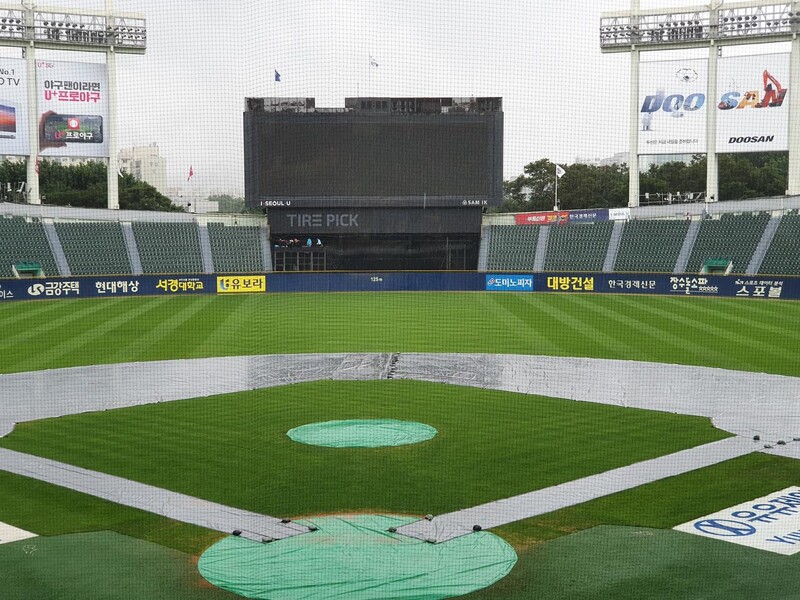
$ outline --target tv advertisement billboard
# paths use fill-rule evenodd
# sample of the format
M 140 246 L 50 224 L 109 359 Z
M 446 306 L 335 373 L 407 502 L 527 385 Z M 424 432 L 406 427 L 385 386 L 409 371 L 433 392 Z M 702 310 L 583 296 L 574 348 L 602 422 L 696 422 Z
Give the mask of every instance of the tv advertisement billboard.
M 37 103 L 39 115 L 39 135 L 40 155 L 44 157 L 55 156 L 109 157 L 108 130 L 108 84 L 106 64 L 65 62 L 37 60 Z
M 720 153 L 732 153 L 788 150 L 789 114 L 789 53 L 724 58 L 719 61 L 718 70 L 717 134 L 716 151 Z
M 639 113 L 639 155 L 695 153 L 706 153 L 707 69 L 707 59 L 687 59 L 689 60 L 643 62 L 640 66 Z
M 0 154 L 7 155 L 29 155 L 29 144 L 27 98 L 27 82 L 26 61 L 22 59 L 0 58 Z

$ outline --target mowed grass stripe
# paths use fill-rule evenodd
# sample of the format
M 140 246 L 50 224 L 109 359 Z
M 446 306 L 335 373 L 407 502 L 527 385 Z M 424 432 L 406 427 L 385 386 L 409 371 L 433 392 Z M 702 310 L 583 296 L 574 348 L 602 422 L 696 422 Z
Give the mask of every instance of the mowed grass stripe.
M 568 294 L 559 294 L 554 297 L 554 301 L 543 305 L 544 310 L 550 320 L 550 325 L 559 324 L 558 329 L 565 340 L 570 342 L 570 350 L 568 356 L 574 355 L 574 348 L 579 347 L 583 349 L 582 356 L 621 359 L 631 355 L 629 344 L 616 336 L 623 332 L 615 331 L 602 321 L 588 319 L 585 311 L 571 300 Z
M 726 333 L 723 327 L 708 324 L 688 307 L 682 307 L 679 302 L 667 302 L 659 298 L 660 302 L 647 303 L 640 308 L 651 317 L 654 324 L 666 332 L 672 332 L 685 338 L 685 348 L 699 348 L 706 351 L 698 365 L 749 371 L 771 371 L 760 366 L 766 364 L 780 367 L 780 364 L 758 355 L 755 361 L 745 357 L 754 354 L 750 351 L 751 341 L 734 334 Z M 659 348 L 659 362 L 672 362 L 680 364 L 694 364 L 687 359 L 686 352 L 664 352 L 665 348 Z M 621 300 L 631 306 L 637 304 L 637 299 L 629 297 Z M 706 299 L 698 298 L 691 300 L 701 302 Z
M 620 299 L 615 308 L 624 308 L 623 314 L 630 318 L 630 324 L 645 324 L 652 332 L 651 361 L 703 366 L 709 363 L 722 364 L 727 363 L 732 347 L 726 346 L 721 348 L 709 343 L 715 341 L 700 336 L 694 328 L 682 326 L 681 322 L 675 319 L 672 312 L 652 303 L 640 306 L 637 298 L 629 296 Z M 667 341 L 666 345 L 659 342 L 663 340 Z
M 573 296 L 574 300 L 588 316 L 594 316 L 593 321 L 604 322 L 616 331 L 627 332 L 626 342 L 631 350 L 637 355 L 637 360 L 657 362 L 659 357 L 658 351 L 666 346 L 670 348 L 671 353 L 683 352 L 693 357 L 691 363 L 702 363 L 704 353 L 694 348 L 686 348 L 684 339 L 670 331 L 656 327 L 653 323 L 639 315 L 635 318 L 631 318 L 625 313 L 618 310 L 619 306 L 615 305 L 613 309 L 601 302 L 595 302 L 595 298 L 586 296 Z
M 0 371 L 5 372 L 24 370 L 33 370 L 94 363 L 95 352 L 87 356 L 75 354 L 63 354 L 60 361 L 53 361 L 46 353 L 54 346 L 70 340 L 74 334 L 83 335 L 87 334 L 96 337 L 98 348 L 106 344 L 96 332 L 95 325 L 107 318 L 114 318 L 117 312 L 112 301 L 66 301 L 52 301 L 52 305 L 57 308 L 50 314 L 51 318 L 23 331 L 16 332 L 4 339 L 4 343 L 0 348 Z M 36 303 L 30 302 L 20 306 L 21 310 L 28 312 L 29 306 Z M 145 304 L 139 310 L 146 310 Z
M 272 294 L 239 298 L 190 297 L 72 300 L 50 303 L 49 320 L 30 330 L 10 333 L 14 337 L 0 348 L 0 371 L 5 372 L 98 363 L 246 354 L 349 352 L 455 352 L 520 353 L 641 359 L 640 326 L 659 329 L 667 343 L 654 345 L 649 355 L 657 361 L 800 375 L 800 362 L 793 347 L 797 325 L 784 320 L 782 310 L 789 303 L 748 300 L 725 302 L 718 299 L 583 295 L 570 299 L 554 294 L 414 293 Z M 787 334 L 780 338 L 770 329 L 751 328 L 742 334 L 730 330 L 731 322 L 711 319 L 706 310 L 720 310 L 738 319 L 740 305 L 759 304 L 755 318 L 747 306 L 747 319 L 786 324 Z M 36 314 L 41 308 L 32 302 L 0 304 L 0 320 L 10 314 Z M 594 318 L 587 305 L 623 315 L 632 322 L 628 328 L 610 320 Z M 117 319 L 124 313 L 128 320 L 119 320 L 116 329 L 95 329 L 107 319 Z M 188 308 L 193 316 L 177 326 L 171 320 Z M 77 335 L 87 343 L 64 352 Z M 62 355 L 47 354 L 61 344 Z M 684 349 L 674 340 L 685 339 Z
M 782 340 L 788 336 L 795 336 L 800 335 L 800 313 L 794 315 L 791 310 L 786 310 L 780 321 L 772 322 L 768 320 L 769 311 L 765 311 L 768 301 L 743 302 L 740 300 L 726 299 L 721 301 L 726 305 L 722 310 L 713 303 L 705 302 L 698 303 L 695 312 L 706 315 L 708 321 L 728 324 L 730 328 L 735 328 L 745 334 L 752 332 L 758 332 L 757 337 L 764 337 L 760 334 L 773 335 Z M 781 304 L 786 308 L 796 308 L 798 303 L 785 301 Z
M 109 311 L 110 314 L 102 314 L 93 328 L 74 331 L 72 335 L 56 344 L 52 344 L 50 348 L 40 356 L 40 360 L 51 362 L 65 355 L 88 356 L 97 355 L 98 345 L 107 346 L 105 359 L 99 357 L 92 362 L 98 363 L 111 362 L 115 354 L 125 356 L 124 362 L 130 359 L 124 340 L 132 332 L 136 339 L 141 339 L 141 332 L 130 328 L 131 321 L 143 322 L 139 317 L 149 312 L 151 307 L 146 305 L 134 306 L 131 311 Z M 194 313 L 202 310 L 203 301 L 192 304 L 190 312 Z M 114 344 L 109 349 L 107 343 L 98 344 L 99 340 L 113 340 Z
M 197 356 L 196 348 L 218 327 L 221 319 L 209 317 L 208 312 L 215 303 L 212 297 L 193 299 L 181 298 L 178 302 L 162 305 L 158 320 L 150 323 L 148 331 L 142 332 L 123 348 L 115 359 L 121 362 L 153 360 L 155 356 L 159 360 L 181 358 L 188 358 Z
M 14 303 L 14 306 L 19 308 L 19 310 L 0 310 L 0 328 L 4 332 L 6 340 L 15 335 L 22 335 L 33 326 L 37 326 L 44 321 L 49 321 L 50 313 L 56 312 L 63 309 L 63 303 L 59 301 L 38 301 L 36 302 Z
M 691 327 L 700 335 L 704 336 L 715 345 L 729 348 L 726 358 L 727 368 L 743 370 L 758 370 L 757 364 L 766 362 L 768 364 L 780 363 L 786 359 L 785 353 L 780 349 L 775 347 L 774 336 L 753 336 L 747 337 L 720 324 L 710 323 L 704 318 L 698 318 L 697 313 L 686 306 L 679 303 L 670 303 L 662 309 L 684 330 Z M 699 299 L 701 306 L 708 299 Z M 735 305 L 730 308 L 735 311 Z M 758 361 L 753 361 L 757 357 Z
M 496 294 L 488 296 L 491 300 L 491 306 L 487 306 L 488 314 L 495 315 L 498 334 L 505 337 L 504 342 L 508 344 L 509 353 L 554 355 L 563 356 L 568 355 L 568 345 L 564 344 L 560 335 L 548 335 L 555 332 L 548 328 L 537 327 L 536 323 L 544 318 L 540 305 L 530 302 L 530 296 L 514 293 Z M 509 340 L 513 335 L 514 341 Z M 510 333 L 507 328 L 511 329 Z

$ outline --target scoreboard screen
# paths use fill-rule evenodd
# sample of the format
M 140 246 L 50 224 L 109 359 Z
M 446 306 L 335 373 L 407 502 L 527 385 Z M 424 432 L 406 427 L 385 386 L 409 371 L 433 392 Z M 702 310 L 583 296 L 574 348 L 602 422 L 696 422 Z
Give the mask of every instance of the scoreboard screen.
M 340 113 L 289 113 L 245 112 L 245 185 L 248 205 L 261 207 L 350 206 L 480 206 L 500 204 L 502 195 L 502 113 L 451 115 L 372 115 Z

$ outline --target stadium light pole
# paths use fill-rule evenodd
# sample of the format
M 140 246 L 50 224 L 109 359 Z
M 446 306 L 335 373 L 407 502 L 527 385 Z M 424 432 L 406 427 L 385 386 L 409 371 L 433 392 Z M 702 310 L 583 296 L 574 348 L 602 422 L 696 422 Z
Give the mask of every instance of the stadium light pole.
M 800 195 L 800 127 L 796 126 L 796 122 L 800 115 L 800 34 L 795 32 L 792 39 L 790 61 L 790 85 L 795 88 L 795 93 L 789 93 L 789 105 L 790 123 L 795 124 L 789 128 L 789 163 L 786 195 Z M 800 7 L 796 4 L 796 9 Z
M 629 192 L 628 207 L 639 207 L 640 170 L 638 146 L 639 142 L 639 123 L 638 114 L 640 51 L 634 44 L 631 48 L 631 66 L 630 70 L 631 84 L 630 109 L 629 167 Z M 639 0 L 631 0 L 631 20 L 636 23 L 640 5 Z
M 107 190 L 108 194 L 107 207 L 114 210 L 119 209 L 119 183 L 118 176 L 117 108 L 116 56 L 114 46 L 110 45 L 106 50 L 106 61 L 108 84 L 109 148 L 109 155 L 107 167 Z M 106 0 L 106 9 L 108 22 L 113 22 L 113 0 Z
M 0 4 L 0 11 L 9 22 L 0 29 L 0 46 L 20 48 L 26 61 L 27 81 L 26 89 L 29 133 L 27 167 L 28 203 L 41 204 L 37 166 L 40 149 L 39 113 L 37 100 L 36 49 L 105 53 L 108 76 L 108 122 L 105 127 L 108 134 L 108 208 L 116 210 L 119 206 L 118 191 L 116 122 L 117 118 L 116 54 L 145 54 L 147 42 L 147 31 L 145 17 L 138 13 L 114 13 L 112 0 L 106 0 L 105 10 L 100 12 L 49 7 L 36 7 L 31 0 L 26 0 L 19 4 Z

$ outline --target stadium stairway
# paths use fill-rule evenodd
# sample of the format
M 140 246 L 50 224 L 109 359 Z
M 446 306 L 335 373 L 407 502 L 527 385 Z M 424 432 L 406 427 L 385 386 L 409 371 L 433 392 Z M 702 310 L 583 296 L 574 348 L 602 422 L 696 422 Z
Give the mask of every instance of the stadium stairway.
M 203 272 L 209 274 L 214 273 L 214 266 L 213 257 L 207 224 L 200 224 L 198 227 L 198 234 L 203 268 Z
M 750 275 L 754 275 L 758 273 L 764 258 L 772 242 L 781 221 L 781 216 L 772 216 L 768 222 L 761 239 L 746 269 L 746 274 Z
M 137 275 L 142 275 L 143 273 L 141 261 L 132 227 L 130 222 L 121 223 L 122 231 L 125 242 L 127 252 L 131 266 L 132 274 Z
M 621 220 L 614 222 L 607 252 L 602 269 L 604 273 L 612 272 L 619 249 L 624 228 L 625 222 Z
M 688 230 L 682 247 L 674 268 L 673 273 L 677 274 L 684 273 L 696 241 L 701 225 L 701 220 L 692 220 Z
M 43 228 L 49 244 L 60 275 L 66 277 L 72 274 L 62 246 L 54 225 L 52 221 L 47 221 L 43 223 Z
M 550 226 L 542 226 L 535 251 L 534 266 L 534 272 L 539 272 L 543 271 L 545 262 L 550 233 Z

